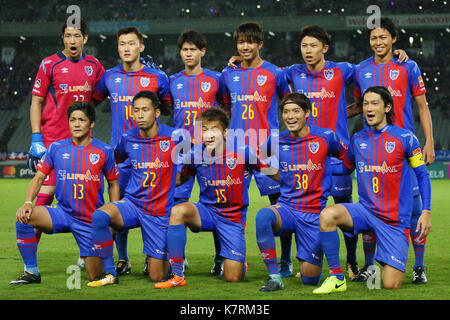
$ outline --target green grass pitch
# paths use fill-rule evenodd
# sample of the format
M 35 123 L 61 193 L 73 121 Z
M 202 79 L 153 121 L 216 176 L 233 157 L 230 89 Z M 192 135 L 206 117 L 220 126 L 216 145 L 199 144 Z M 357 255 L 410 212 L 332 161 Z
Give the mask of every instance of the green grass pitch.
M 81 271 L 81 289 L 69 289 L 66 284 L 69 276 L 66 271 L 69 266 L 77 264 L 78 248 L 71 234 L 43 235 L 38 250 L 38 262 L 42 277 L 41 285 L 17 286 L 10 286 L 9 282 L 21 274 L 24 267 L 15 242 L 15 211 L 23 202 L 29 180 L 14 180 L 0 179 L 0 271 L 0 299 L 5 300 L 37 299 L 60 300 L 107 300 L 111 299 L 180 300 L 305 300 L 328 299 L 345 300 L 352 299 L 373 300 L 450 299 L 450 287 L 447 280 L 450 263 L 450 222 L 448 192 L 450 188 L 450 180 L 432 180 L 432 231 L 428 238 L 425 260 L 429 284 L 420 286 L 413 285 L 411 272 L 414 258 L 411 244 L 407 270 L 404 276 L 402 290 L 369 290 L 365 283 L 348 283 L 348 292 L 321 297 L 312 295 L 314 287 L 303 285 L 299 279 L 292 277 L 284 280 L 285 290 L 269 293 L 260 293 L 259 288 L 266 282 L 267 272 L 256 243 L 254 219 L 257 211 L 268 203 L 267 198 L 261 198 L 253 181 L 250 190 L 250 204 L 248 210 L 248 220 L 246 229 L 248 272 L 244 281 L 240 283 L 227 283 L 220 277 L 213 277 L 209 275 L 214 255 L 213 239 L 211 233 L 203 233 L 195 234 L 189 231 L 186 252 L 189 263 L 189 268 L 186 273 L 187 286 L 166 290 L 157 290 L 142 273 L 144 259 L 140 229 L 130 230 L 128 247 L 130 259 L 133 267 L 132 274 L 121 277 L 119 285 L 100 288 L 87 288 L 88 279 L 85 272 Z M 358 261 L 364 262 L 361 237 L 358 246 Z M 345 264 L 345 246 L 341 238 L 341 262 Z M 193 191 L 193 200 L 198 199 L 198 188 Z M 323 279 L 328 275 L 327 266 L 325 261 Z M 298 262 L 294 259 L 294 272 L 298 271 Z M 292 256 L 295 257 L 295 244 L 292 244 Z

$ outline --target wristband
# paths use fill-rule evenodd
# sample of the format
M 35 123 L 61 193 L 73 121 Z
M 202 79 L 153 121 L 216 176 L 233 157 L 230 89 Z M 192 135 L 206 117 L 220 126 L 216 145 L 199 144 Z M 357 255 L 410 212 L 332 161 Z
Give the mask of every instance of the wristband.
M 32 201 L 25 201 L 24 204 L 28 204 L 33 205 Z

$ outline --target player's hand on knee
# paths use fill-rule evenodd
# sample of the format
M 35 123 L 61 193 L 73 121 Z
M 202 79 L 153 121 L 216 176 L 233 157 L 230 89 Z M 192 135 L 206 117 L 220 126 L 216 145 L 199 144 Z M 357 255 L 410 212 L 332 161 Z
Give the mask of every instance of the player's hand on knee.
M 31 216 L 32 210 L 32 205 L 28 203 L 26 203 L 16 211 L 16 219 L 19 223 L 26 224 L 29 222 Z
M 420 232 L 418 231 L 421 230 L 421 232 L 418 239 L 423 240 L 429 233 L 431 229 L 431 220 L 430 216 L 431 212 L 428 210 L 423 210 L 417 224 L 416 232 Z

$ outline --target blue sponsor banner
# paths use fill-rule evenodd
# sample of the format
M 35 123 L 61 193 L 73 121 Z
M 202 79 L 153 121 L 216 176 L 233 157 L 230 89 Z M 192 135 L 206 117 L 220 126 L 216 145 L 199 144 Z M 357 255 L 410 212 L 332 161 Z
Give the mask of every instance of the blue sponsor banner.
M 120 29 L 126 27 L 132 26 L 136 27 L 143 33 L 150 32 L 150 23 L 147 21 L 97 21 L 95 22 L 90 22 L 88 26 L 89 33 L 116 33 Z
M 435 153 L 435 161 L 450 161 L 450 150 L 436 150 Z

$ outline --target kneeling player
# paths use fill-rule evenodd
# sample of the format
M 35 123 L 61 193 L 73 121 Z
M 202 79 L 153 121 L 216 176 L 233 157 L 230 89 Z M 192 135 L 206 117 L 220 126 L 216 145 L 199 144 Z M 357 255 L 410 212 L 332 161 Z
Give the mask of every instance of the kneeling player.
M 337 227 L 354 235 L 368 231 L 374 232 L 377 238 L 377 250 L 375 258 L 383 267 L 382 280 L 385 288 L 394 289 L 400 288 L 408 256 L 409 242 L 408 242 L 412 203 L 410 166 L 414 171 L 418 180 L 423 203 L 423 208 L 416 231 L 420 233 L 419 239 L 426 237 L 430 230 L 431 184 L 422 155 L 420 144 L 412 132 L 393 125 L 393 98 L 385 87 L 369 87 L 363 95 L 363 113 L 368 126 L 353 136 L 350 149 L 347 155 L 348 160 L 357 170 L 359 202 L 354 204 L 339 204 L 324 209 L 320 215 L 320 239 L 330 270 L 330 277 L 325 280 L 322 286 L 312 292 L 316 294 L 326 294 L 346 290 L 346 284 L 340 264 L 339 255 L 339 239 Z
M 133 99 L 133 112 L 137 127 L 124 133 L 115 149 L 117 161 L 122 162 L 129 158 L 132 168 L 131 175 L 122 200 L 110 203 L 96 210 L 93 216 L 93 239 L 97 253 L 102 258 L 105 273 L 95 281 L 89 282 L 89 286 L 96 287 L 119 283 L 114 265 L 113 242 L 109 227 L 119 231 L 140 227 L 144 244 L 143 253 L 148 256 L 147 263 L 150 281 L 160 281 L 168 274 L 169 264 L 166 252 L 166 236 L 169 219 L 169 213 L 173 203 L 177 169 L 174 153 L 177 142 L 172 140 L 175 136 L 173 128 L 158 123 L 157 119 L 160 114 L 160 102 L 156 94 L 150 91 L 140 91 Z
M 17 220 L 16 224 L 17 244 L 25 265 L 25 273 L 16 280 L 10 283 L 14 285 L 21 284 L 41 283 L 41 278 L 37 263 L 37 243 L 34 228 L 49 234 L 72 232 L 80 249 L 80 256 L 86 257 L 85 266 L 91 281 L 103 272 L 101 261 L 93 250 L 93 244 L 91 236 L 92 222 L 92 215 L 96 208 L 103 205 L 103 174 L 108 181 L 110 201 L 119 200 L 118 172 L 112 148 L 88 135 L 90 131 L 94 126 L 95 118 L 95 108 L 86 102 L 74 102 L 68 109 L 69 126 L 72 138 L 55 142 L 51 145 L 37 166 L 37 173 L 30 183 L 27 191 L 26 200 L 23 206 L 17 210 L 16 216 Z M 33 207 L 32 202 L 35 198 L 44 180 L 53 169 L 56 174 L 56 197 L 59 204 Z
M 287 129 L 279 134 L 279 138 L 271 135 L 261 149 L 267 151 L 267 156 L 276 155 L 279 162 L 280 188 L 281 195 L 276 204 L 261 209 L 256 216 L 256 234 L 258 246 L 269 273 L 269 279 L 266 285 L 260 288 L 260 291 L 273 291 L 283 289 L 284 285 L 278 269 L 275 240 L 275 235 L 283 232 L 296 234 L 297 250 L 297 256 L 301 265 L 300 271 L 303 284 L 318 285 L 322 272 L 322 251 L 319 240 L 319 212 L 325 207 L 332 183 L 330 155 L 343 160 L 346 152 L 346 146 L 340 141 L 332 130 L 306 125 L 311 111 L 311 104 L 309 100 L 304 94 L 296 93 L 291 93 L 282 100 L 280 105 L 283 119 Z
M 235 147 L 235 140 L 226 140 L 229 121 L 226 115 L 221 109 L 211 108 L 204 111 L 200 117 L 203 143 L 193 147 L 186 160 L 179 177 L 180 183 L 188 181 L 195 173 L 200 186 L 200 199 L 199 203 L 186 202 L 173 207 L 171 213 L 167 239 L 168 252 L 172 265 L 173 277 L 165 282 L 156 283 L 154 288 L 168 288 L 186 285 L 182 264 L 186 241 L 186 226 L 194 232 L 205 231 L 216 231 L 220 242 L 220 256 L 224 257 L 224 276 L 226 281 L 233 282 L 238 282 L 244 279 L 246 250 L 245 232 L 246 214 L 249 201 L 248 190 L 251 178 L 245 178 L 245 171 L 258 170 L 270 170 L 270 167 L 259 161 L 256 155 L 249 147 L 244 145 Z

